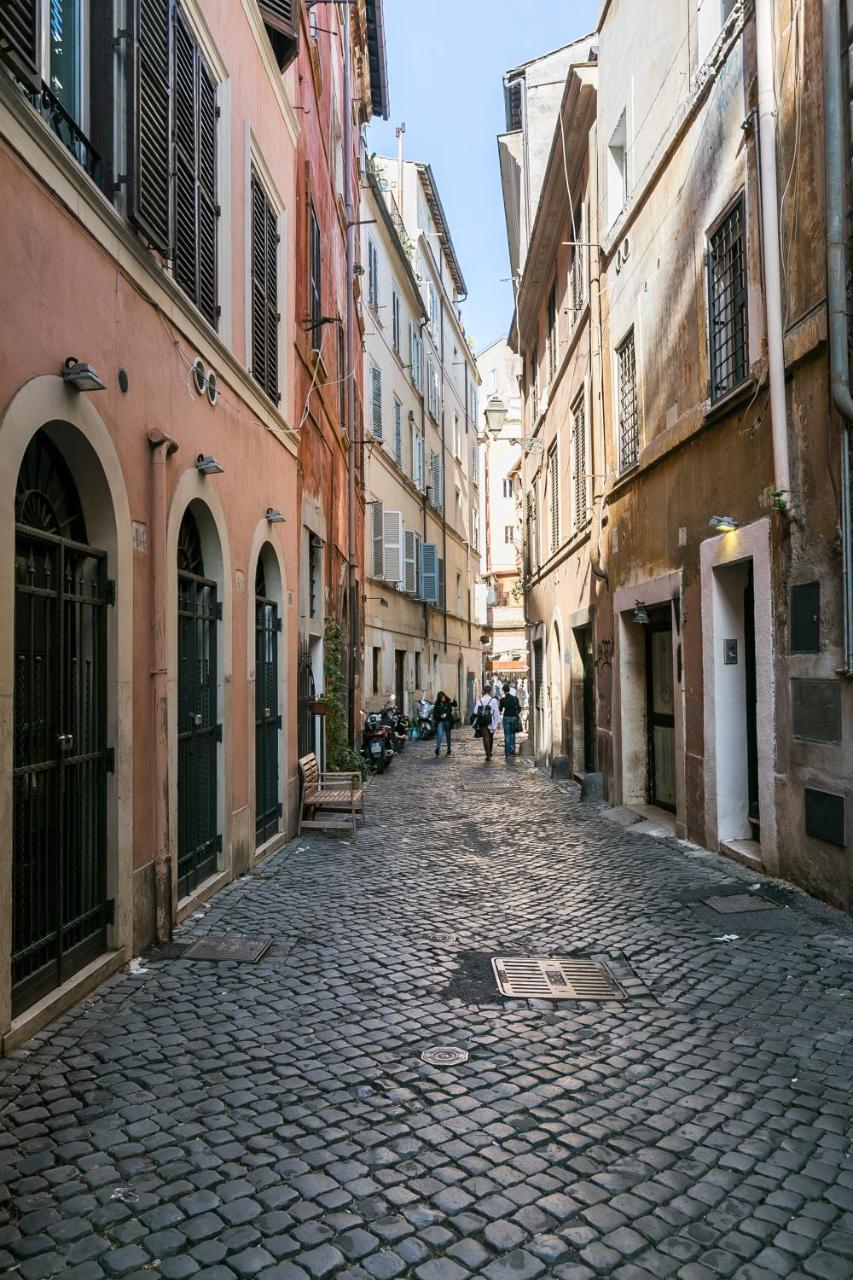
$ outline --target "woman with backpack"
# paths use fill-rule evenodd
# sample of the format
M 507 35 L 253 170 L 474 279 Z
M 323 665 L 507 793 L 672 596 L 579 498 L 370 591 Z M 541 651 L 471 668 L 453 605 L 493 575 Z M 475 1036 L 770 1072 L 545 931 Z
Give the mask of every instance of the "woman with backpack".
M 502 688 L 503 696 L 500 701 L 499 708 L 503 716 L 504 744 L 505 755 L 507 759 L 515 757 L 515 739 L 521 723 L 521 708 L 519 698 L 512 693 L 509 684 L 505 683 Z
M 483 739 L 486 761 L 491 760 L 494 734 L 500 722 L 500 713 L 498 700 L 492 694 L 490 685 L 486 684 L 480 697 L 474 707 L 472 715 L 472 720 L 476 733 Z
M 456 701 L 449 698 L 444 692 L 440 691 L 437 696 L 433 709 L 433 718 L 435 725 L 435 755 L 439 756 L 442 739 L 446 740 L 447 756 L 451 754 L 453 715 L 453 710 L 457 705 Z

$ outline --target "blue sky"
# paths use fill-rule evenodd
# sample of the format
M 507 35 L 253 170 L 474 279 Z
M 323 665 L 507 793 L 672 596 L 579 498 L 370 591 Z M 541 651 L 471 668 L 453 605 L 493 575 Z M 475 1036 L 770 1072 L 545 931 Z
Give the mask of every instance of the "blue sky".
M 384 0 L 392 118 L 388 122 L 376 121 L 368 129 L 369 150 L 396 156 L 395 125 L 405 120 L 407 158 L 431 163 L 470 295 L 462 310 L 467 328 L 478 351 L 507 330 L 513 312 L 510 283 L 501 281 L 509 273 L 495 136 L 504 128 L 502 75 L 511 67 L 594 29 L 600 0 L 529 0 L 521 7 L 516 0 L 456 0 Z

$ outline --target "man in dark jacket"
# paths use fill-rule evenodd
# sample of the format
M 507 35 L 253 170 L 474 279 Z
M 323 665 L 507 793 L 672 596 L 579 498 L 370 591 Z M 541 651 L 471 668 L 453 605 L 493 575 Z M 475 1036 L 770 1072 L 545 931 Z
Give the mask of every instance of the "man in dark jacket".
M 506 758 L 513 758 L 515 754 L 515 738 L 521 723 L 520 719 L 521 709 L 519 699 L 511 693 L 509 684 L 504 684 L 502 688 L 503 695 L 499 705 L 503 717 L 504 747 Z

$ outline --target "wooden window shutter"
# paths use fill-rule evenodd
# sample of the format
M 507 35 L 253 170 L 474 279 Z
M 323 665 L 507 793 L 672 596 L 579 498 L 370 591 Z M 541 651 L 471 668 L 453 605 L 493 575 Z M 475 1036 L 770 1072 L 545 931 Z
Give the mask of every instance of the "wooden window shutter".
M 276 214 L 254 170 L 251 179 L 251 208 L 252 212 L 251 255 L 252 374 L 275 404 L 280 401 L 278 382 L 278 341 L 280 317 L 278 310 L 278 237 Z
M 373 553 L 373 577 L 380 580 L 384 579 L 384 504 L 380 501 L 374 501 L 371 506 L 372 520 L 371 534 Z
M 19 69 L 24 70 L 33 81 L 39 81 L 39 48 L 40 40 L 39 7 L 35 0 L 0 0 L 0 51 L 10 59 Z
M 382 401 L 382 379 L 381 372 L 378 367 L 373 366 L 371 372 L 372 423 L 371 431 L 374 438 L 378 440 L 383 440 Z
M 444 608 L 446 599 L 446 582 L 445 561 L 440 557 L 437 562 L 437 576 L 438 580 L 437 591 L 437 603 L 440 608 Z
M 423 543 L 421 547 L 421 596 L 424 601 L 431 604 L 435 604 L 438 597 L 438 565 L 437 548 L 435 544 Z
M 258 7 L 264 22 L 277 31 L 295 41 L 298 37 L 299 15 L 299 7 L 298 0 L 258 0 Z
M 404 533 L 404 566 L 403 585 L 405 593 L 416 595 L 418 586 L 418 545 L 419 539 L 416 532 L 406 529 Z
M 216 87 L 201 58 L 200 53 L 180 9 L 175 6 L 173 29 L 174 240 L 174 268 L 176 281 L 214 326 L 217 314 L 216 265 L 216 229 L 218 211 L 216 201 Z
M 403 524 L 401 512 L 384 512 L 383 520 L 384 532 L 384 580 L 390 584 L 396 585 L 400 584 L 403 578 Z
M 129 197 L 129 217 L 149 243 L 166 256 L 171 250 L 170 151 L 171 35 L 170 0 L 135 0 L 133 32 L 134 42 L 130 88 L 130 137 L 132 152 L 131 178 Z

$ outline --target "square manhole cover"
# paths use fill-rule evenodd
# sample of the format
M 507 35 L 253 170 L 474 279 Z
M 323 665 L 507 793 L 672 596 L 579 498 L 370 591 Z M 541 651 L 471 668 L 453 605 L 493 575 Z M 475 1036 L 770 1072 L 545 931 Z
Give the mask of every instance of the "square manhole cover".
M 272 944 L 273 938 L 268 935 L 254 938 L 210 935 L 199 939 L 188 947 L 183 956 L 184 960 L 231 961 L 255 963 L 265 954 Z
M 565 957 L 529 956 L 525 957 L 493 957 L 492 964 L 499 989 L 506 996 L 525 999 L 551 999 L 604 1001 L 625 999 L 625 994 L 605 965 L 591 960 Z
M 721 914 L 738 914 L 742 913 L 777 909 L 777 905 L 761 897 L 750 894 L 735 894 L 727 896 L 713 896 L 703 900 L 704 905 Z

